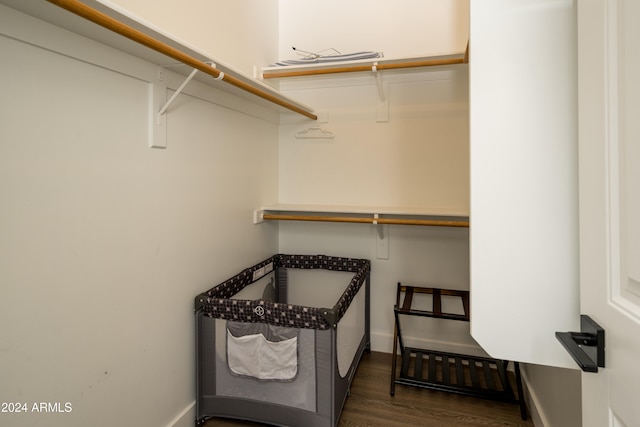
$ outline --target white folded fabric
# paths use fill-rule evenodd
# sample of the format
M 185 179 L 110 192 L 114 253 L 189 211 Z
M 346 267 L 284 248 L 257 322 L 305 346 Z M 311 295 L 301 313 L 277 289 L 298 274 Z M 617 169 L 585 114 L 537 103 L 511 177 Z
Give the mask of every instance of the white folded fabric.
M 271 66 L 287 66 L 291 65 L 314 64 L 334 62 L 358 60 L 383 57 L 382 53 L 378 52 L 367 51 L 363 52 L 359 52 L 348 54 L 326 55 L 310 56 L 312 57 L 281 61 L 270 65 Z

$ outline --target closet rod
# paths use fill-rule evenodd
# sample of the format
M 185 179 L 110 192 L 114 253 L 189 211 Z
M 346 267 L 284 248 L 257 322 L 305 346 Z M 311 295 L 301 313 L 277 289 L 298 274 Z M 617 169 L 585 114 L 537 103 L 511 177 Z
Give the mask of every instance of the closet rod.
M 47 0 L 47 1 L 88 20 L 160 53 L 201 71 L 215 78 L 222 76 L 222 80 L 245 91 L 278 105 L 314 120 L 317 120 L 317 116 L 311 112 L 292 104 L 256 87 L 250 85 L 235 77 L 229 75 L 189 55 L 135 29 L 111 17 L 76 0 Z
M 405 219 L 383 218 L 359 217 L 345 217 L 323 216 L 292 215 L 278 214 L 270 214 L 264 213 L 262 217 L 265 220 L 279 220 L 302 221 L 336 222 L 357 223 L 371 223 L 382 224 L 405 225 L 435 226 L 452 227 L 469 227 L 469 221 L 463 221 L 442 220 L 420 219 Z
M 319 69 L 315 69 L 280 71 L 270 71 L 263 73 L 263 79 L 275 78 L 304 76 L 328 74 L 354 72 L 372 71 L 372 64 L 366 64 L 364 65 L 356 65 Z M 423 67 L 445 65 L 462 64 L 466 62 L 464 57 L 455 58 L 427 59 L 423 60 L 393 63 L 379 63 L 375 65 L 377 71 L 396 69 Z

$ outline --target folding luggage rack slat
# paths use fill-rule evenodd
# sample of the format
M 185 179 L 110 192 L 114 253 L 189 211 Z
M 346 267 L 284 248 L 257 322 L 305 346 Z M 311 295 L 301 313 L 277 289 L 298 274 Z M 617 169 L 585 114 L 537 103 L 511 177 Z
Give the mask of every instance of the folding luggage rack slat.
M 398 282 L 396 304 L 394 308 L 395 323 L 394 344 L 392 360 L 392 373 L 390 395 L 395 395 L 395 385 L 399 384 L 460 394 L 516 404 L 520 406 L 522 420 L 527 418 L 526 409 L 523 396 L 519 364 L 514 362 L 517 396 L 512 386 L 508 374 L 509 361 L 461 354 L 443 352 L 404 346 L 400 321 L 401 315 L 441 318 L 453 320 L 469 321 L 469 292 L 434 288 L 403 286 Z M 442 295 L 461 298 L 464 314 L 442 312 Z M 420 310 L 412 309 L 414 294 L 432 294 L 432 310 Z M 397 352 L 400 345 L 401 357 L 400 372 L 397 376 Z M 401 297 L 404 292 L 404 297 L 401 302 Z

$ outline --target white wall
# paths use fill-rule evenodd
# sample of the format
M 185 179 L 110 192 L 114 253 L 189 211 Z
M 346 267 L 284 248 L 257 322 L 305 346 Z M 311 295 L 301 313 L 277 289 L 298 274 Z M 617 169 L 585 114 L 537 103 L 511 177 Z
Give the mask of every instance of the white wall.
M 3 59 L 0 106 L 0 328 L 0 402 L 27 402 L 29 414 L 0 414 L 1 426 L 193 426 L 195 385 L 193 297 L 250 264 L 277 252 L 277 230 L 253 225 L 251 210 L 277 197 L 277 115 L 267 112 L 253 117 L 218 104 L 223 94 L 193 81 L 168 112 L 167 150 L 147 148 L 148 82 L 155 79 L 157 67 L 29 18 L 0 5 L 0 49 Z M 71 403 L 71 413 L 33 413 L 33 403 Z M 184 79 L 167 70 L 166 79 L 174 85 Z
M 191 45 L 195 46 L 201 51 L 248 75 L 253 75 L 254 66 L 264 67 L 278 57 L 278 0 L 249 0 L 235 1 L 213 0 L 161 0 L 150 2 L 146 0 L 110 0 L 113 4 L 123 8 Z
M 295 134 L 308 128 L 312 124 L 297 119 L 281 124 L 280 131 L 280 203 L 295 203 L 427 207 L 447 208 L 453 211 L 469 212 L 468 117 L 468 77 L 466 65 L 400 73 L 384 73 L 383 77 L 388 103 L 389 121 L 377 122 L 376 110 L 378 95 L 374 76 L 366 74 L 309 78 L 279 82 L 283 92 L 313 107 L 321 114 L 329 116 L 328 123 L 318 123 L 321 127 L 334 133 L 335 138 L 330 140 L 296 139 Z
M 581 384 L 581 370 L 552 367 L 532 364 L 522 364 L 522 372 L 526 387 L 525 394 L 529 403 L 530 415 L 535 426 L 542 427 L 553 427 L 557 426 L 568 427 L 583 427 L 581 409 L 582 405 Z
M 366 51 L 383 52 L 386 58 L 399 58 L 464 52 L 468 39 L 468 0 L 403 0 L 399 2 L 391 2 L 383 0 L 351 0 L 346 2 L 338 0 L 314 1 L 280 0 L 280 55 L 279 59 L 298 58 L 291 46 L 312 52 L 333 48 L 343 53 Z

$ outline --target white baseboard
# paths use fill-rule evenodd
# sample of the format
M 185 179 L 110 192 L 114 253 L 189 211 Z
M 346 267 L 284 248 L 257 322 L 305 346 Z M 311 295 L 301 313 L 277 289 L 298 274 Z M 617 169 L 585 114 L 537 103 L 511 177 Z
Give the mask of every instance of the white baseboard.
M 535 390 L 531 388 L 527 376 L 525 369 L 521 369 L 521 375 L 523 386 L 524 391 L 524 395 L 529 415 L 535 427 L 545 427 L 549 425 L 544 414 L 540 409 L 541 408 L 540 401 Z
M 195 408 L 196 402 L 194 401 L 186 407 L 171 421 L 167 425 L 167 427 L 193 427 L 195 420 L 196 414 L 196 410 Z

